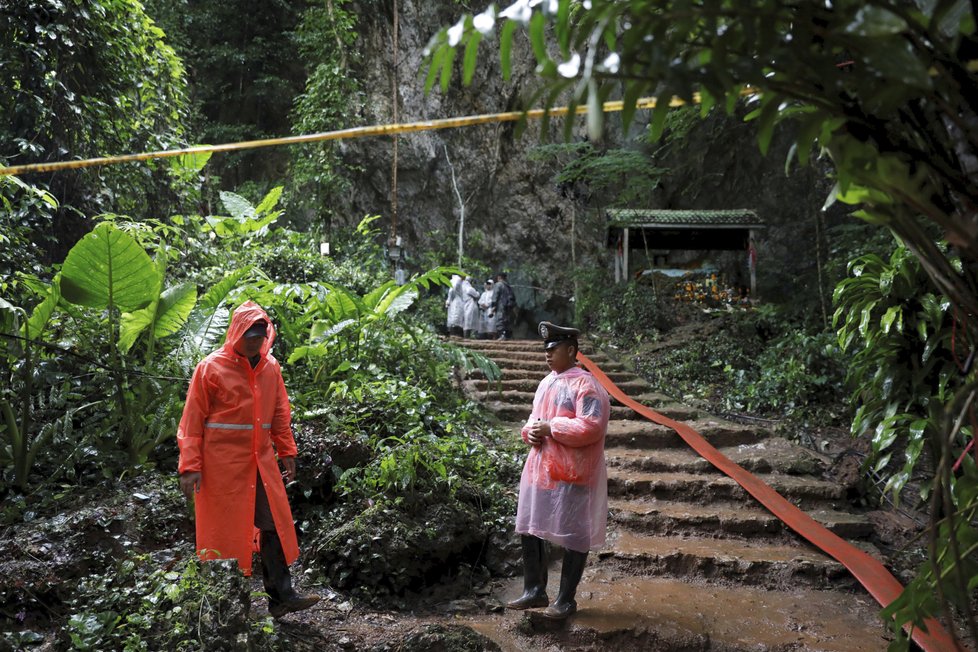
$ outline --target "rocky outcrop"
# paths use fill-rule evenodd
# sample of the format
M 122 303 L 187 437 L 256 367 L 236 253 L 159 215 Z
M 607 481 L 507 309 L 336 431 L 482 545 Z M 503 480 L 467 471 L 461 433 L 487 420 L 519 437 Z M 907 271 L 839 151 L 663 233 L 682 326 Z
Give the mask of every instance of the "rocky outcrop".
M 529 124 L 521 135 L 513 122 L 407 134 L 399 137 L 397 185 L 398 213 L 397 230 L 409 252 L 456 252 L 459 206 L 452 180 L 452 171 L 465 204 L 465 255 L 493 269 L 509 269 L 527 325 L 547 316 L 561 321 L 571 315 L 574 273 L 586 267 L 612 270 L 601 206 L 577 204 L 559 191 L 554 181 L 555 168 L 530 158 L 532 148 L 541 143 L 540 123 Z M 813 288 L 817 277 L 815 245 L 819 236 L 815 220 L 830 187 L 823 166 L 795 169 L 785 175 L 785 160 L 791 143 L 786 133 L 777 134 L 766 158 L 759 153 L 754 126 L 738 117 L 718 114 L 691 127 L 680 145 L 662 150 L 639 139 L 629 145 L 655 154 L 655 164 L 670 169 L 653 201 L 655 208 L 754 208 L 769 226 L 758 241 L 761 293 L 775 299 L 788 292 L 786 286 Z M 479 63 L 471 86 L 461 86 L 460 55 L 456 59 L 456 73 L 447 92 L 423 93 L 427 67 L 422 53 L 432 34 L 456 21 L 465 9 L 456 3 L 399 0 L 398 101 L 400 122 L 507 111 L 521 108 L 537 82 L 528 38 L 519 30 L 513 44 L 511 81 L 503 81 L 498 60 L 498 37 L 489 37 L 481 46 Z M 392 120 L 392 3 L 382 1 L 359 9 L 358 63 L 353 68 L 364 94 L 360 124 L 384 124 Z M 353 225 L 364 215 L 381 213 L 390 227 L 392 139 L 374 138 L 343 142 L 340 152 L 353 180 L 343 211 Z M 608 145 L 620 147 L 621 123 L 611 115 L 607 131 Z M 571 264 L 571 213 L 576 215 L 573 233 L 578 269 Z M 639 111 L 633 133 L 641 133 L 648 116 Z M 552 139 L 560 140 L 560 120 L 554 120 Z M 583 120 L 576 136 L 583 138 Z M 455 263 L 454 255 L 440 262 Z

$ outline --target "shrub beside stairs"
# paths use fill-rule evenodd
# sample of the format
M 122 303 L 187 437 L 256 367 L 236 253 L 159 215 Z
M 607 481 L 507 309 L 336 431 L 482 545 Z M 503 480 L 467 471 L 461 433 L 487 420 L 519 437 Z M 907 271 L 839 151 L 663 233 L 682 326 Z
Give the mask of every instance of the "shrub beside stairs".
M 609 522 L 607 546 L 591 555 L 577 595 L 579 610 L 567 623 L 554 626 L 531 613 L 501 613 L 499 623 L 473 625 L 507 650 L 818 650 L 843 652 L 885 650 L 890 637 L 879 618 L 877 603 L 856 583 L 845 568 L 794 534 L 734 482 L 692 451 L 673 430 L 651 422 L 613 400 L 606 447 L 609 482 Z M 582 344 L 582 349 L 628 396 L 668 417 L 688 423 L 730 459 L 749 470 L 833 532 L 878 557 L 878 552 L 866 541 L 873 529 L 865 517 L 848 511 L 844 488 L 820 477 L 830 460 L 761 428 L 730 422 L 691 408 L 653 390 L 623 364 Z M 502 369 L 502 381 L 491 384 L 476 376 L 463 381 L 466 392 L 489 409 L 519 437 L 519 428 L 529 415 L 536 385 L 549 372 L 540 341 L 465 341 L 461 344 L 491 357 Z M 501 587 L 497 597 L 502 603 L 521 594 L 522 580 L 519 576 Z M 554 598 L 559 582 L 560 564 L 558 548 L 551 556 L 549 594 Z

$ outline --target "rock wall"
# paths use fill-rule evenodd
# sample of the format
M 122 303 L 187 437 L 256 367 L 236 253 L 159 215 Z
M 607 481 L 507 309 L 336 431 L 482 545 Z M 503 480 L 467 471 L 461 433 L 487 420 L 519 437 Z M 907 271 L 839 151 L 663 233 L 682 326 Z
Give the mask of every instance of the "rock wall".
M 539 319 L 571 320 L 575 267 L 571 262 L 571 199 L 561 196 L 553 180 L 554 170 L 528 159 L 529 149 L 541 143 L 539 123 L 530 123 L 520 136 L 514 122 L 408 134 L 399 137 L 397 188 L 398 209 L 397 230 L 409 253 L 456 251 L 459 208 L 451 173 L 465 202 L 465 256 L 496 270 L 508 270 L 521 308 L 522 334 Z M 782 294 L 786 270 L 806 276 L 814 257 L 800 254 L 796 239 L 814 243 L 814 217 L 828 190 L 823 170 L 809 167 L 785 176 L 784 163 L 789 139 L 777 136 L 768 157 L 760 156 L 752 123 L 720 115 L 693 128 L 686 143 L 665 160 L 655 162 L 673 170 L 656 198 L 656 208 L 754 208 L 770 226 L 759 241 L 759 288 L 769 296 Z M 513 75 L 507 83 L 501 78 L 496 37 L 483 42 L 473 84 L 462 87 L 459 56 L 449 91 L 425 93 L 423 51 L 429 39 L 441 26 L 453 24 L 465 9 L 455 2 L 399 0 L 399 120 L 403 122 L 516 110 L 535 84 L 533 55 L 524 34 L 517 32 L 512 51 Z M 357 75 L 365 95 L 362 124 L 390 123 L 392 115 L 392 2 L 364 3 L 360 10 Z M 392 145 L 390 137 L 346 141 L 340 152 L 352 171 L 352 188 L 344 208 L 351 224 L 366 214 L 381 214 L 388 229 L 391 223 L 390 201 Z M 575 246 L 578 269 L 591 266 L 612 270 L 603 222 L 576 206 Z M 608 139 L 620 139 L 620 124 L 610 117 Z M 437 263 L 456 263 L 453 252 Z M 636 129 L 649 117 L 638 113 Z M 560 139 L 557 120 L 552 138 Z

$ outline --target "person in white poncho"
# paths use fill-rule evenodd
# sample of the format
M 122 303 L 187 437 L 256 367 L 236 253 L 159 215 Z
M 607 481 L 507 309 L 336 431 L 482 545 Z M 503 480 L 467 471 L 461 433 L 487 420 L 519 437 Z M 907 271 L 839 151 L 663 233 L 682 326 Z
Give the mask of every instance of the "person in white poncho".
M 476 337 L 479 330 L 480 313 L 478 303 L 480 295 L 471 283 L 472 277 L 468 276 L 461 282 L 461 292 L 463 300 L 463 335 L 467 338 Z
M 486 280 L 484 290 L 480 296 L 478 303 L 481 312 L 480 329 L 480 339 L 494 339 L 496 335 L 497 325 L 497 317 L 494 310 L 494 302 L 493 281 L 491 278 Z
M 449 335 L 456 335 L 460 336 L 463 334 L 464 302 L 463 296 L 461 288 L 462 284 L 462 277 L 454 273 L 450 280 L 450 286 L 445 304 L 447 315 L 446 324 Z

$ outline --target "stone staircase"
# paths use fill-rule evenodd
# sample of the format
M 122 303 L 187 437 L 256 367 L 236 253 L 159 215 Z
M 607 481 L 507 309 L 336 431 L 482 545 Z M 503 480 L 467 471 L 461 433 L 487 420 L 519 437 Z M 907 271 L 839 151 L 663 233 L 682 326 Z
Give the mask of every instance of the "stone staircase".
M 795 535 L 736 484 L 686 446 L 674 431 L 646 420 L 613 400 L 606 447 L 609 481 L 609 526 L 607 547 L 591 555 L 578 594 L 579 612 L 566 623 L 554 625 L 531 613 L 505 612 L 493 620 L 481 619 L 468 623 L 507 650 L 819 650 L 843 652 L 885 650 L 889 637 L 877 615 L 878 606 L 841 565 Z M 759 427 L 740 425 L 711 416 L 654 391 L 622 364 L 582 344 L 582 349 L 629 396 L 668 417 L 687 422 L 730 459 L 749 470 L 833 532 L 873 554 L 878 554 L 865 540 L 872 527 L 862 516 L 848 512 L 844 489 L 820 477 L 829 460 Z M 468 395 L 484 404 L 517 433 L 529 414 L 536 385 L 548 372 L 540 341 L 465 341 L 461 343 L 492 358 L 504 372 L 498 384 L 474 377 L 463 381 Z M 495 591 L 503 603 L 522 592 L 521 578 L 514 578 Z M 549 589 L 553 597 L 559 582 L 560 560 L 552 559 Z

